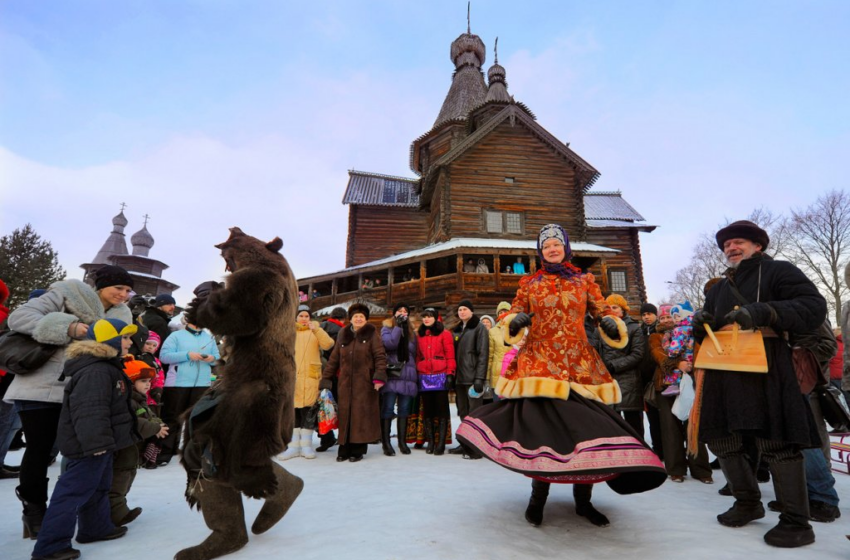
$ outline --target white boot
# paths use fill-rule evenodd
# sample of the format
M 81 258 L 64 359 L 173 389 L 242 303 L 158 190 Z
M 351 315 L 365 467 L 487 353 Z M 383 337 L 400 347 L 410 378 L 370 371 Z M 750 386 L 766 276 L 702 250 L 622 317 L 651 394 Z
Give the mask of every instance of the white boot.
M 301 457 L 302 453 L 300 445 L 300 428 L 295 428 L 290 442 L 287 449 L 283 453 L 278 455 L 277 459 L 281 461 L 289 460 L 297 457 Z
M 301 436 L 300 443 L 302 456 L 307 459 L 312 459 L 316 458 L 316 453 L 313 447 L 312 437 L 313 435 L 313 430 L 303 429 L 300 430 Z

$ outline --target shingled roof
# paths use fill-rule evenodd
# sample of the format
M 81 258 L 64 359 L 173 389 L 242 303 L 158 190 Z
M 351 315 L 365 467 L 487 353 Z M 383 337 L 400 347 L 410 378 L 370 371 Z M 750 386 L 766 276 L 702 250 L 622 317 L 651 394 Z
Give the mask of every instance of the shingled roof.
M 617 191 L 604 192 L 601 191 L 597 192 L 590 192 L 585 194 L 585 213 L 586 219 L 609 220 L 645 221 L 644 217 L 637 212 L 631 205 L 622 198 L 621 192 Z
M 419 206 L 419 195 L 414 191 L 418 180 L 379 174 L 349 170 L 349 181 L 342 202 L 346 204 L 380 206 L 408 207 L 415 208 Z
M 645 218 L 634 209 L 628 202 L 623 199 L 620 191 L 599 191 L 597 192 L 589 192 L 584 195 L 585 216 L 587 226 L 591 228 L 636 227 L 644 231 L 653 231 L 657 226 L 636 222 L 645 222 Z

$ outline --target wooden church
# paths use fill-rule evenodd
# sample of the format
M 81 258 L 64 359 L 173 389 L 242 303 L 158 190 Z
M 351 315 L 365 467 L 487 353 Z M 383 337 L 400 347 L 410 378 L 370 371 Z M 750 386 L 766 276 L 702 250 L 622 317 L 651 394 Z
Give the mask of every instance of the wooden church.
M 635 313 L 646 296 L 638 234 L 655 230 L 618 192 L 590 192 L 600 172 L 538 123 L 534 113 L 508 93 L 505 70 L 496 59 L 484 78 L 485 44 L 468 30 L 452 43 L 450 53 L 455 70 L 450 88 L 432 129 L 413 141 L 410 150 L 410 167 L 418 178 L 405 178 L 351 170 L 342 203 L 349 205 L 346 269 L 298 280 L 298 284 L 315 313 L 327 315 L 333 307 L 357 301 L 369 303 L 376 315 L 387 314 L 396 302 L 405 302 L 417 309 L 432 306 L 450 314 L 461 299 L 474 301 L 477 313 L 493 313 L 499 301 L 512 301 L 522 274 L 534 273 L 540 265 L 536 250 L 536 232 L 547 223 L 559 223 L 569 232 L 575 265 L 594 274 L 605 295 L 614 292 L 624 295 Z

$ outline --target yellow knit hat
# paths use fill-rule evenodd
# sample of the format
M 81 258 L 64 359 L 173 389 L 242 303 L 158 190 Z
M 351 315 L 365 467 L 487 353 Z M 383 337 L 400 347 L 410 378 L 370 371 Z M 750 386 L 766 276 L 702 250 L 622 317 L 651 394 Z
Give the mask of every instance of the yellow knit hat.
M 618 294 L 610 294 L 606 299 L 606 303 L 609 305 L 614 305 L 618 306 L 623 309 L 624 313 L 629 311 L 629 306 L 625 298 Z

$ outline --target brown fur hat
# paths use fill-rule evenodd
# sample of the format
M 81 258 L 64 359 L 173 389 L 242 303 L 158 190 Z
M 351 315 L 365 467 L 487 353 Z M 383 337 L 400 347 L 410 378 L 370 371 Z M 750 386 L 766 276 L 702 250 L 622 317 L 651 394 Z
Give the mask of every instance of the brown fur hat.
M 350 321 L 355 313 L 362 313 L 368 321 L 370 314 L 369 307 L 361 303 L 355 303 L 350 306 L 348 310 L 348 317 Z
M 721 229 L 716 234 L 716 242 L 720 250 L 723 250 L 724 243 L 728 240 L 737 238 L 746 239 L 758 244 L 761 246 L 761 251 L 765 251 L 769 244 L 769 237 L 767 232 L 751 221 L 741 220 L 732 223 Z

